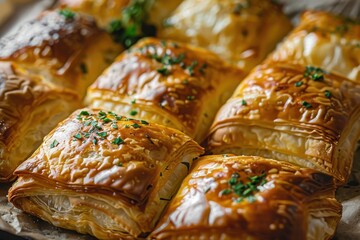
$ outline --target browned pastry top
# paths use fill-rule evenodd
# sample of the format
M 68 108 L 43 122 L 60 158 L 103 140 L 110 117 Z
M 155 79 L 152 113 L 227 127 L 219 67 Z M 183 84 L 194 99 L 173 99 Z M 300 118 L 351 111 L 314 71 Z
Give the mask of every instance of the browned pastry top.
M 173 159 L 180 156 L 179 152 L 188 150 L 179 148 L 188 142 L 193 142 L 186 147 L 198 149 L 202 152 L 201 148 L 191 139 L 178 131 L 141 120 L 133 120 L 119 116 L 111 112 L 85 110 L 77 111 L 64 121 L 46 137 L 41 147 L 34 153 L 32 157 L 18 167 L 14 174 L 25 177 L 29 174 L 34 178 L 42 178 L 47 181 L 55 181 L 62 188 L 68 188 L 80 191 L 100 193 L 123 197 L 125 201 L 134 204 L 142 204 L 146 199 L 164 169 L 171 164 L 178 164 Z
M 309 66 L 305 67 L 298 65 L 294 65 L 283 63 L 274 63 L 257 67 L 239 86 L 230 100 L 222 107 L 217 116 L 217 124 L 222 121 L 231 121 L 236 118 L 240 121 L 257 121 L 257 124 L 265 124 L 266 126 L 287 125 L 311 130 L 310 134 L 319 134 L 325 138 L 329 138 L 336 142 L 345 129 L 359 113 L 360 101 L 360 85 L 338 76 L 330 74 L 319 68 Z
M 24 121 L 32 112 L 35 106 L 40 104 L 46 100 L 57 97 L 60 93 L 67 94 L 75 100 L 79 100 L 78 99 L 76 94 L 62 89 L 55 89 L 43 82 L 42 78 L 35 76 L 30 76 L 16 65 L 9 62 L 0 62 L 0 141 L 5 145 L 11 143 L 16 135 L 15 133 L 18 131 L 19 123 Z
M 47 59 L 48 68 L 53 68 L 54 74 L 62 75 L 72 70 L 71 67 L 78 62 L 84 50 L 89 42 L 102 32 L 96 25 L 95 21 L 89 17 L 82 16 L 79 14 L 64 10 L 43 11 L 38 18 L 24 24 L 13 34 L 0 40 L 0 60 L 13 60 L 20 61 L 24 63 L 34 63 L 39 59 Z
M 295 33 L 300 31 L 304 31 L 308 33 L 315 33 L 319 36 L 321 36 L 324 38 L 330 38 L 334 34 L 347 39 L 360 40 L 360 23 L 352 19 L 339 16 L 326 12 L 320 11 L 308 10 L 303 13 L 301 17 L 301 23 L 296 29 Z
M 199 121 L 199 113 L 203 106 L 202 100 L 205 96 L 212 97 L 208 95 L 223 81 L 232 81 L 236 86 L 236 82 L 241 80 L 242 74 L 241 70 L 228 66 L 214 54 L 203 49 L 171 41 L 164 41 L 152 38 L 148 38 L 141 41 L 129 50 L 120 55 L 112 65 L 107 70 L 89 89 L 92 90 L 103 90 L 106 96 L 106 91 L 110 91 L 122 97 L 129 97 L 133 99 L 157 106 L 180 120 L 188 129 L 194 129 Z M 221 77 L 223 74 L 230 78 Z M 235 76 L 239 76 L 237 80 Z
M 333 179 L 329 176 L 310 169 L 306 169 L 285 163 L 259 157 L 245 156 L 216 155 L 201 157 L 195 164 L 191 173 L 184 181 L 182 186 L 163 217 L 153 235 L 159 239 L 167 239 L 176 235 L 195 235 L 194 239 L 202 239 L 198 236 L 221 236 L 227 239 L 306 239 L 308 223 L 308 215 L 316 201 L 324 209 L 329 208 L 338 218 L 341 211 L 341 206 L 334 198 L 335 187 Z

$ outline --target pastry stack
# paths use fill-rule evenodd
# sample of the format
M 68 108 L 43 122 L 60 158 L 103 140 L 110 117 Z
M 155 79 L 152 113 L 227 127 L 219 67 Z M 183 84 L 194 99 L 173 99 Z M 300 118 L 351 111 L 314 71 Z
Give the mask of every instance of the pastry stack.
M 322 12 L 306 11 L 299 25 L 268 55 L 291 29 L 291 25 L 279 6 L 269 0 L 207 0 L 161 1 L 61 0 L 57 9 L 45 12 L 11 36 L 0 40 L 1 120 L 1 154 L 0 177 L 5 182 L 17 178 L 8 194 L 9 201 L 22 210 L 58 226 L 103 239 L 331 239 L 341 216 L 341 205 L 335 198 L 335 189 L 346 182 L 350 174 L 353 156 L 360 133 L 360 26 L 357 22 Z

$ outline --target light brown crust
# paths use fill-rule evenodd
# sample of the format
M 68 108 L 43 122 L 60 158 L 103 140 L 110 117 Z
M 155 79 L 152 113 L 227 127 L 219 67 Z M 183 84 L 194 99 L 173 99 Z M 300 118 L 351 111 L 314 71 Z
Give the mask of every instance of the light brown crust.
M 165 120 L 161 119 L 155 122 L 180 129 L 198 141 L 202 140 L 217 110 L 231 94 L 244 75 L 241 70 L 227 65 L 219 58 L 206 50 L 171 41 L 150 38 L 142 40 L 128 51 L 120 55 L 110 67 L 97 80 L 88 90 L 87 100 L 91 107 L 107 108 L 107 104 L 112 102 L 113 106 L 109 110 L 130 116 L 130 107 L 138 111 L 150 112 L 144 115 L 138 114 L 143 119 L 153 121 L 154 115 L 164 116 Z M 116 105 L 124 104 L 128 107 L 119 107 L 115 109 Z M 161 74 L 161 70 L 167 71 Z
M 38 130 L 37 134 L 41 134 L 46 127 L 41 127 L 43 123 L 32 117 L 40 112 L 44 115 L 48 115 L 48 120 L 51 121 L 51 114 L 57 114 L 46 107 L 46 103 L 56 101 L 60 104 L 59 98 L 64 100 L 69 107 L 67 108 L 60 108 L 66 115 L 66 109 L 72 111 L 81 105 L 76 103 L 80 101 L 77 95 L 73 92 L 60 89 L 55 89 L 40 77 L 35 75 L 31 75 L 14 64 L 7 62 L 0 62 L 0 83 L 1 87 L 0 92 L 0 144 L 1 148 L 0 181 L 5 181 L 15 178 L 12 175 L 13 170 L 33 151 L 35 150 L 39 143 L 35 139 L 35 137 L 27 142 L 22 142 L 22 139 L 29 137 L 21 135 L 33 131 Z M 52 122 L 52 127 L 58 123 Z M 32 121 L 32 124 L 28 124 L 27 121 Z
M 33 72 L 38 73 L 44 76 L 46 80 L 61 87 L 65 87 L 76 91 L 82 95 L 85 90 L 96 78 L 107 65 L 106 61 L 111 61 L 116 54 L 120 51 L 120 47 L 113 43 L 110 36 L 103 30 L 98 28 L 93 18 L 84 16 L 77 13 L 70 12 L 70 15 L 63 14 L 60 9 L 50 11 L 46 11 L 42 13 L 35 19 L 24 24 L 14 33 L 0 40 L 0 61 L 12 61 Z M 95 56 L 93 49 L 98 51 Z
M 184 181 L 178 193 L 172 201 L 152 235 L 154 239 L 241 239 L 251 240 L 262 239 L 329 239 L 335 232 L 336 224 L 341 218 L 341 205 L 334 199 L 335 185 L 331 177 L 313 170 L 298 167 L 285 163 L 259 157 L 243 156 L 228 156 L 215 155 L 203 157 L 196 161 L 191 172 Z M 238 173 L 237 183 L 241 182 L 246 185 L 253 176 L 264 176 L 265 182 L 255 189 L 250 202 L 245 198 L 238 203 L 239 195 L 234 191 L 225 194 L 223 189 L 230 189 L 230 180 Z M 328 227 L 332 230 L 322 235 L 316 235 L 315 229 L 322 231 Z M 323 218 L 323 225 L 311 221 L 317 218 Z
M 281 11 L 281 7 L 269 0 L 241 0 L 237 1 L 231 0 L 185 0 L 171 15 L 166 21 L 166 26 L 159 33 L 159 37 L 174 40 L 191 44 L 205 48 L 219 55 L 223 59 L 236 65 L 243 69 L 247 73 L 264 59 L 268 53 L 274 49 L 276 45 L 287 33 L 291 28 L 291 24 L 289 20 Z
M 276 152 L 283 154 L 281 160 L 290 161 L 288 156 L 304 159 L 304 163 L 293 159 L 296 164 L 314 167 L 321 171 L 332 174 L 342 182 L 346 180 L 350 172 L 352 163 L 352 157 L 360 131 L 358 118 L 360 113 L 360 86 L 344 78 L 326 73 L 319 73 L 323 76 L 323 80 L 313 80 L 311 76 L 305 77 L 306 68 L 301 66 L 282 63 L 274 63 L 267 65 L 263 65 L 255 69 L 239 86 L 229 101 L 220 109 L 214 122 L 207 141 L 208 150 L 216 152 L 226 152 L 226 149 L 256 149 L 269 151 L 270 156 Z M 242 130 L 241 126 L 249 126 Z
M 267 62 L 276 61 L 280 61 L 296 63 L 303 65 L 313 65 L 346 77 L 360 83 L 360 23 L 354 20 L 334 15 L 330 13 L 318 11 L 306 11 L 302 14 L 300 23 L 286 38 L 277 48 L 275 52 L 268 57 Z

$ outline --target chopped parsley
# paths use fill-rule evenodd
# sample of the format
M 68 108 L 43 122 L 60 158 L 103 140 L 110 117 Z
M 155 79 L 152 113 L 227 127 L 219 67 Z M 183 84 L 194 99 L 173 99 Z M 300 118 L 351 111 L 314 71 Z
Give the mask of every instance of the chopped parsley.
M 141 124 L 148 125 L 150 124 L 148 122 L 144 120 L 140 120 Z
M 303 85 L 303 82 L 301 81 L 299 81 L 294 84 L 296 87 L 299 87 Z
M 119 145 L 124 143 L 124 140 L 120 137 L 115 138 L 112 142 L 114 144 Z
M 309 103 L 305 101 L 303 101 L 302 104 L 306 109 L 308 109 L 312 107 L 313 106 Z
M 97 135 L 103 138 L 105 138 L 107 136 L 107 132 L 98 132 Z
M 96 137 L 94 137 L 93 142 L 94 145 L 96 145 L 98 141 Z
M 50 144 L 50 148 L 53 148 L 59 145 L 59 142 L 56 140 L 55 140 Z
M 138 114 L 138 111 L 134 110 L 131 110 L 130 113 L 131 116 L 134 116 Z
M 228 195 L 232 193 L 233 193 L 239 197 L 235 199 L 236 202 L 240 202 L 244 200 L 245 199 L 250 203 L 255 201 L 256 200 L 254 196 L 255 193 L 259 191 L 257 187 L 262 186 L 267 182 L 266 179 L 266 174 L 256 175 L 248 178 L 249 182 L 245 183 L 240 180 L 240 175 L 236 172 L 231 175 L 231 177 L 228 181 L 228 188 L 224 189 L 220 192 L 220 196 Z
M 198 63 L 197 61 L 193 61 L 190 66 L 186 67 L 187 71 L 188 71 L 190 76 L 193 76 L 194 74 L 194 69 Z
M 102 119 L 104 123 L 107 123 L 111 122 L 111 119 L 110 119 L 106 117 L 103 119 Z
M 194 100 L 195 98 L 195 96 L 194 96 L 190 95 L 192 96 L 187 96 L 186 99 L 190 101 Z
M 325 94 L 324 92 L 325 97 L 330 98 L 331 98 L 332 95 L 330 91 L 329 90 L 325 90 Z
M 304 77 L 311 77 L 309 78 L 315 81 L 320 81 L 324 80 L 324 74 L 326 74 L 326 71 L 325 71 L 320 68 L 315 67 L 311 66 L 306 66 L 306 71 L 305 69 Z
M 78 140 L 82 139 L 82 137 L 81 133 L 78 133 L 73 136 L 75 139 L 80 139 Z
M 108 31 L 112 36 L 115 42 L 120 43 L 126 48 L 130 47 L 134 44 L 141 38 L 148 36 L 156 36 L 156 27 L 153 25 L 146 24 L 145 21 L 147 19 L 148 1 L 144 0 L 133 0 L 130 5 L 125 8 L 122 12 L 121 19 L 116 20 L 111 22 L 108 26 Z
M 132 127 L 136 129 L 141 127 L 139 124 L 135 123 L 131 125 Z
M 243 106 L 246 106 L 247 104 L 246 100 L 243 99 L 241 102 L 242 107 Z
M 67 20 L 71 20 L 74 19 L 75 15 L 76 14 L 69 9 L 65 9 L 67 8 L 59 10 L 59 14 L 63 16 L 65 16 L 63 17 Z
M 88 71 L 87 67 L 85 63 L 81 63 L 80 65 L 80 69 L 83 74 L 87 74 L 88 72 Z
M 111 128 L 118 129 L 117 123 L 115 121 L 111 126 L 113 127 Z
M 166 76 L 170 74 L 171 72 L 167 67 L 163 66 L 162 68 L 157 69 L 157 72 L 164 76 Z
M 136 99 L 133 99 L 131 102 L 131 104 L 135 104 L 136 103 Z

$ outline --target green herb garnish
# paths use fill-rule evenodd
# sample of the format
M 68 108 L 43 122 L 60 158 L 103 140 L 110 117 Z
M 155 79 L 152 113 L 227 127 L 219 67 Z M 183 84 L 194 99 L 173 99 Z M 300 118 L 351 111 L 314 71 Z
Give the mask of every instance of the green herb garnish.
M 329 90 L 325 90 L 325 94 L 324 92 L 325 97 L 330 98 L 331 98 L 332 95 L 330 91 Z
M 75 15 L 76 14 L 69 9 L 61 9 L 60 11 L 59 9 L 59 14 L 63 16 L 65 16 L 63 17 L 67 20 L 71 20 L 74 19 Z
M 189 96 L 186 96 L 186 99 L 190 101 L 194 100 L 195 98 L 195 96 L 191 96 L 193 95 Z
M 131 110 L 130 113 L 131 116 L 134 116 L 138 114 L 138 111 L 134 110 Z
M 316 81 L 320 81 L 324 80 L 324 74 L 326 74 L 326 71 L 325 71 L 320 68 L 310 66 L 306 66 L 306 71 L 305 69 L 304 77 L 309 77 L 313 80 Z
M 82 140 L 82 136 L 81 133 L 78 133 L 73 136 L 73 137 L 80 140 L 81 138 Z
M 140 120 L 141 124 L 148 125 L 150 124 L 148 122 L 144 120 Z
M 171 73 L 169 69 L 167 67 L 163 66 L 162 68 L 158 69 L 157 68 L 157 72 L 164 76 L 166 76 L 170 74 Z
M 136 128 L 140 128 L 141 126 L 139 124 L 135 123 L 130 126 L 134 127 L 136 130 Z
M 309 103 L 305 101 L 303 101 L 302 104 L 306 109 L 308 109 L 312 107 L 313 106 Z
M 112 142 L 114 144 L 119 145 L 124 143 L 123 139 L 120 137 L 115 138 Z
M 103 138 L 105 138 L 107 136 L 107 132 L 100 132 L 98 133 L 97 134 L 97 135 Z
M 57 140 L 55 140 L 50 144 L 50 148 L 52 148 L 56 147 L 59 143 Z
M 85 63 L 81 63 L 80 65 L 80 69 L 83 74 L 87 74 L 88 72 L 88 71 L 87 67 Z
M 301 81 L 299 81 L 294 84 L 296 87 L 299 87 L 303 85 L 303 82 Z
M 242 107 L 243 106 L 246 106 L 247 104 L 246 100 L 243 99 L 241 102 Z

